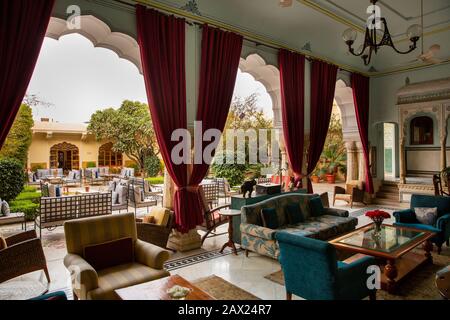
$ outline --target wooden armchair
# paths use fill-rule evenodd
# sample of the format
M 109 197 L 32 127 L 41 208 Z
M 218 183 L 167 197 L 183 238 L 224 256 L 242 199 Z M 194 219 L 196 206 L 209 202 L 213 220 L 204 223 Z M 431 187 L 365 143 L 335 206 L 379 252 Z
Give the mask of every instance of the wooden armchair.
M 228 222 L 228 220 L 226 217 L 222 217 L 218 212 L 222 209 L 229 208 L 231 204 L 227 204 L 218 207 L 212 208 L 211 202 L 207 200 L 203 186 L 199 186 L 199 192 L 202 202 L 204 213 L 203 211 L 204 217 L 204 223 L 196 228 L 200 230 L 205 231 L 205 235 L 203 235 L 202 240 L 202 244 L 208 237 L 212 237 L 221 235 L 226 233 L 221 233 L 219 234 L 215 233 L 217 227 Z
M 162 248 L 167 249 L 167 243 L 173 227 L 175 217 L 174 216 L 174 212 L 166 209 L 169 217 L 167 222 L 165 225 L 161 225 L 154 223 L 148 223 L 144 222 L 144 219 L 136 218 L 137 233 L 137 237 L 141 240 L 153 244 Z
M 335 205 L 335 200 L 341 200 L 345 201 L 350 204 L 351 208 L 352 208 L 354 202 L 359 202 L 365 204 L 364 199 L 364 182 L 355 180 L 350 182 L 346 184 L 346 188 L 344 188 L 337 186 L 334 187 L 333 206 Z
M 6 281 L 24 274 L 40 270 L 43 270 L 48 282 L 50 282 L 50 278 L 43 249 L 41 244 L 41 240 L 37 237 L 35 230 L 29 230 L 31 231 L 22 232 L 6 238 L 4 239 L 6 243 L 6 248 L 0 250 L 0 283 Z
M 433 177 L 433 184 L 434 188 L 435 196 L 448 196 L 450 195 L 447 191 L 446 193 L 443 188 L 441 176 L 438 174 L 434 174 Z

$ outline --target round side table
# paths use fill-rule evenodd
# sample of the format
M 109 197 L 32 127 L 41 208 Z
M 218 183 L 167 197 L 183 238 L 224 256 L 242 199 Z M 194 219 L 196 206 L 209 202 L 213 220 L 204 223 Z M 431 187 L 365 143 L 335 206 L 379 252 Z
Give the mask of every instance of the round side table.
M 230 209 L 219 210 L 219 214 L 224 217 L 228 217 L 229 222 L 228 233 L 228 241 L 223 245 L 221 250 L 220 251 L 221 254 L 225 248 L 228 247 L 232 248 L 233 252 L 237 255 L 237 250 L 235 244 L 233 240 L 233 217 L 242 215 L 240 210 Z

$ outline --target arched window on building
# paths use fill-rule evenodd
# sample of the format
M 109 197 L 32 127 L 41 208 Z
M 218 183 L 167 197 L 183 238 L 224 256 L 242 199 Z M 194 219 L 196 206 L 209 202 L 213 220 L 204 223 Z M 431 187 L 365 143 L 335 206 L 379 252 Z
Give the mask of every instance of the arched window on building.
M 425 145 L 434 143 L 433 136 L 433 119 L 427 116 L 420 116 L 412 119 L 410 125 L 410 145 Z
M 122 153 L 118 152 L 112 151 L 113 143 L 111 142 L 104 144 L 99 148 L 98 162 L 99 166 L 110 166 L 108 167 L 122 166 L 123 164 L 123 160 Z
M 79 151 L 78 147 L 72 144 L 66 142 L 62 142 L 64 143 L 57 144 L 51 147 L 50 152 L 50 168 L 62 168 L 66 172 L 72 170 L 79 170 Z

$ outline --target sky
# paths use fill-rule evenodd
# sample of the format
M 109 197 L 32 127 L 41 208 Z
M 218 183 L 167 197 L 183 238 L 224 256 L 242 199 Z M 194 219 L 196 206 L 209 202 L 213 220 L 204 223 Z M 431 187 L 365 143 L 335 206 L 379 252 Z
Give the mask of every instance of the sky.
M 110 107 L 118 108 L 124 99 L 147 102 L 143 76 L 139 72 L 135 65 L 127 60 L 120 59 L 114 51 L 102 48 L 95 48 L 89 40 L 78 34 L 69 34 L 57 40 L 45 38 L 35 70 L 26 94 L 36 94 L 40 100 L 50 104 L 49 106 L 40 106 L 32 108 L 35 121 L 41 118 L 50 118 L 57 122 L 66 123 L 80 123 L 89 121 L 90 117 L 95 111 Z M 250 75 L 239 71 L 236 81 L 234 96 L 245 97 L 255 92 L 258 93 L 258 105 L 268 117 L 273 118 L 271 99 L 264 86 Z

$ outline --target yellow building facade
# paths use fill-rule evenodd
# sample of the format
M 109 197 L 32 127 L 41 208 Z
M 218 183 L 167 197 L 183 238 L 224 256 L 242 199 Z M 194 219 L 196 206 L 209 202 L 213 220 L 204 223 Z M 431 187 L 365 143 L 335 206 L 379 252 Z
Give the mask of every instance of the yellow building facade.
M 87 124 L 79 124 L 54 122 L 49 119 L 41 119 L 40 121 L 36 121 L 32 129 L 33 136 L 28 155 L 28 167 L 32 172 L 37 169 L 58 168 L 62 168 L 66 171 L 95 166 L 121 167 L 131 165 L 132 161 L 126 155 L 112 151 L 112 143 L 108 141 L 97 141 L 94 136 L 87 133 Z

